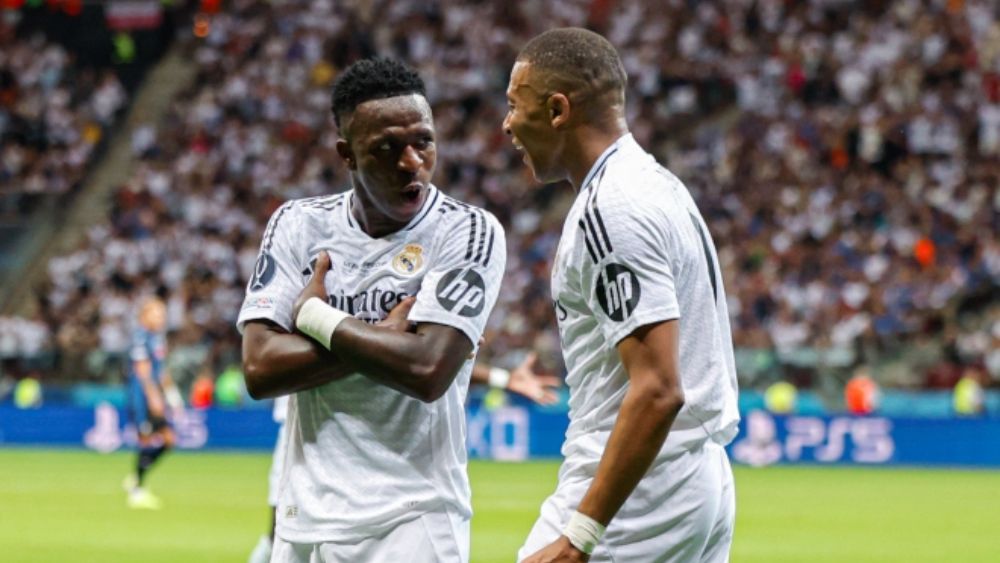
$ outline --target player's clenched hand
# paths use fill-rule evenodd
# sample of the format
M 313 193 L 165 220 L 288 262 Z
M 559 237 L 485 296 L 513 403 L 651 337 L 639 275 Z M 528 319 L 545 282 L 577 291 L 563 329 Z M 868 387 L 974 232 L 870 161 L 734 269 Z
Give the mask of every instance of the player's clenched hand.
M 323 250 L 317 258 L 312 277 L 303 289 L 293 304 L 292 315 L 293 325 L 303 304 L 312 297 L 317 297 L 326 302 L 327 298 L 324 281 L 331 264 L 329 256 L 327 252 Z
M 562 383 L 561 378 L 551 375 L 543 375 L 535 372 L 536 354 L 532 351 L 519 366 L 510 372 L 510 379 L 507 385 L 508 390 L 517 393 L 543 405 L 555 403 L 558 398 L 555 391 Z
M 413 324 L 408 321 L 409 314 L 416 300 L 415 296 L 409 296 L 401 301 L 389 312 L 387 316 L 376 324 L 396 331 L 403 332 L 411 331 Z
M 523 560 L 522 563 L 576 563 L 589 561 L 590 557 L 586 554 L 574 547 L 565 536 L 561 536 L 557 540 Z

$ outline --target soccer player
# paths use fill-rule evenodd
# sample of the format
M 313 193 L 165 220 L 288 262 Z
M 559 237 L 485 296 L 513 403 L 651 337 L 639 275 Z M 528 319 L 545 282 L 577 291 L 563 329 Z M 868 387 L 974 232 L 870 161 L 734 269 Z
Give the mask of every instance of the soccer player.
M 144 486 L 144 479 L 149 469 L 173 446 L 175 439 L 167 417 L 167 405 L 175 409 L 182 407 L 182 400 L 165 369 L 166 349 L 165 321 L 167 312 L 164 304 L 159 298 L 149 298 L 142 303 L 139 315 L 139 326 L 134 334 L 129 363 L 129 412 L 137 430 L 139 447 L 135 473 L 127 476 L 123 485 L 128 494 L 127 503 L 129 507 L 139 509 L 159 509 L 162 505 L 160 499 Z
M 352 189 L 345 193 L 287 202 L 274 213 L 263 235 L 261 250 L 237 324 L 243 335 L 243 364 L 248 390 L 256 398 L 290 394 L 273 561 L 468 561 L 469 554 L 470 492 L 466 468 L 464 403 L 473 363 L 470 357 L 497 297 L 506 259 L 505 235 L 497 219 L 489 213 L 446 196 L 430 183 L 436 162 L 435 130 L 422 79 L 408 66 L 391 59 L 367 59 L 351 65 L 336 79 L 331 106 L 340 136 L 335 147 L 350 169 Z M 411 307 L 402 323 L 389 313 L 401 306 Z
M 540 516 L 518 554 L 519 560 L 532 563 L 560 561 L 707 562 L 727 561 L 735 513 L 732 473 L 724 448 L 738 431 L 737 387 L 726 301 L 716 253 L 704 221 L 685 186 L 636 143 L 628 131 L 624 113 L 626 74 L 617 52 L 607 40 L 589 30 L 553 29 L 528 42 L 514 62 L 507 93 L 510 108 L 503 125 L 539 182 L 569 180 L 577 194 L 564 226 L 552 268 L 552 292 L 568 374 L 570 422 L 562 452 L 565 457 L 555 493 L 544 502 Z
M 267 563 L 271 561 L 277 517 L 277 509 L 279 498 L 281 478 L 284 469 L 286 454 L 287 434 L 286 423 L 288 415 L 289 395 L 283 395 L 275 398 L 272 408 L 272 414 L 274 421 L 279 423 L 276 443 L 272 455 L 272 463 L 269 471 L 268 482 L 268 504 L 271 508 L 271 528 L 268 535 L 262 535 L 249 557 L 248 563 Z M 388 318 L 376 324 L 389 327 L 398 325 L 399 330 L 405 330 L 408 326 L 406 318 L 413 303 L 413 298 L 407 298 L 398 306 L 393 309 Z
M 473 368 L 470 383 L 487 385 L 496 389 L 502 389 L 519 394 L 541 405 L 548 405 L 557 401 L 556 389 L 561 384 L 561 380 L 555 376 L 536 373 L 534 367 L 537 356 L 531 351 L 516 368 L 510 371 L 478 362 Z M 273 409 L 273 417 L 280 425 L 269 472 L 268 503 L 272 510 L 272 523 L 269 535 L 262 535 L 248 559 L 248 563 L 266 563 L 270 561 L 273 545 L 280 479 L 283 468 L 285 441 L 285 423 L 287 416 L 288 395 L 275 398 Z M 393 313 L 401 315 L 409 310 L 397 308 Z

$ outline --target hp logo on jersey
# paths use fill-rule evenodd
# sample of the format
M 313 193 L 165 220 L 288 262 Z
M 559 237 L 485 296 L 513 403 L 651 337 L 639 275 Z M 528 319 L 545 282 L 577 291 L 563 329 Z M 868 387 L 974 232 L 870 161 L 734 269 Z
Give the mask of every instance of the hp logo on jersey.
M 465 317 L 473 317 L 482 312 L 485 301 L 485 285 L 481 275 L 469 268 L 460 268 L 448 272 L 439 282 L 436 289 L 437 298 L 441 306 L 449 312 L 454 312 Z
M 607 265 L 604 270 L 598 277 L 596 283 L 596 297 L 601 307 L 610 319 L 617 322 L 621 322 L 631 315 L 639 301 L 641 291 L 637 276 L 627 267 L 620 264 L 613 263 Z

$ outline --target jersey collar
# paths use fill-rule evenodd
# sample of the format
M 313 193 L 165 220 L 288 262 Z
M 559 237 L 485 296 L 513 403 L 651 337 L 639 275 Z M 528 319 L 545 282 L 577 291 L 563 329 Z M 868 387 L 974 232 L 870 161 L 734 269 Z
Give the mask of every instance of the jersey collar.
M 438 189 L 432 184 L 428 184 L 428 190 L 423 207 L 421 209 L 407 225 L 401 230 L 405 231 L 409 231 L 415 228 L 427 217 L 437 204 L 440 193 Z
M 407 225 L 395 232 L 385 236 L 390 237 L 402 232 L 410 231 L 416 228 L 427 217 L 437 204 L 440 196 L 439 190 L 432 184 L 428 184 L 428 191 L 423 205 L 420 210 Z M 356 190 L 352 189 L 349 193 L 344 210 L 346 220 L 351 229 L 368 236 L 361 228 L 354 217 L 351 211 Z
M 594 178 L 607 162 L 611 156 L 615 153 L 624 145 L 634 139 L 631 133 L 626 133 L 620 137 L 601 154 L 587 174 L 579 189 L 581 193 L 588 187 Z

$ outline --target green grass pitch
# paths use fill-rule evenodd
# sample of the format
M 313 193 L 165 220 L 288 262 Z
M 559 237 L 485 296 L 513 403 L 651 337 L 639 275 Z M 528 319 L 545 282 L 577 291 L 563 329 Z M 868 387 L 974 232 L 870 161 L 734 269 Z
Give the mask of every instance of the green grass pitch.
M 166 507 L 157 513 L 126 510 L 120 483 L 133 458 L 125 453 L 102 455 L 86 451 L 0 450 L 0 561 L 13 563 L 44 562 L 243 562 L 270 520 L 265 502 L 269 454 L 181 453 L 169 456 L 152 473 L 148 483 L 164 499 Z M 733 562 L 1000 562 L 1000 472 L 941 470 L 791 467 L 761 469 L 736 468 L 738 513 L 737 534 L 732 553 Z M 553 461 L 518 464 L 474 462 L 470 467 L 476 514 L 472 526 L 472 558 L 474 562 L 509 562 L 534 521 L 540 502 L 553 489 L 557 466 Z

